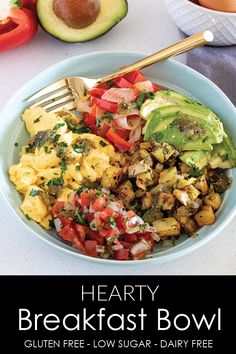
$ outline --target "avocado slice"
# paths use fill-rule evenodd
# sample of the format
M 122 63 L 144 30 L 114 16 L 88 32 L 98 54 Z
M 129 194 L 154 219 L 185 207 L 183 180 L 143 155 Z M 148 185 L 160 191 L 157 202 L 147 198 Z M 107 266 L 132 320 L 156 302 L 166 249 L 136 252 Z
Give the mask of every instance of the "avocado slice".
M 207 151 L 189 151 L 181 153 L 180 158 L 180 160 L 190 167 L 192 167 L 196 168 L 200 170 L 204 167 L 208 165 L 210 153 Z
M 214 146 L 214 151 L 211 155 L 211 157 L 209 161 L 209 164 L 211 168 L 219 168 L 226 169 L 231 168 L 236 166 L 236 149 L 230 137 L 227 135 L 220 144 Z
M 201 104 L 189 97 L 172 90 L 159 90 L 161 91 L 157 91 L 152 99 L 147 99 L 142 106 L 140 112 L 143 119 L 147 120 L 149 117 L 152 111 L 158 108 L 171 105 L 184 105 L 191 104 L 204 107 Z
M 77 29 L 70 27 L 63 22 L 59 17 L 57 17 L 53 10 L 53 0 L 37 0 L 37 13 L 39 21 L 43 29 L 56 38 L 66 42 L 85 42 L 96 38 L 106 33 L 107 32 L 125 17 L 128 11 L 128 4 L 126 0 L 100 0 L 100 12 L 98 16 L 94 22 L 87 27 L 81 29 Z
M 151 140 L 155 140 L 160 143 L 164 142 L 173 145 L 176 149 L 185 151 L 188 150 L 206 150 L 208 151 L 213 150 L 213 144 L 221 143 L 225 135 L 222 123 L 215 114 L 208 109 L 203 109 L 196 104 L 166 106 L 156 109 L 151 113 L 150 117 L 145 126 L 145 131 L 144 140 L 148 141 Z
M 183 162 L 189 166 L 195 167 L 201 170 L 201 169 L 209 164 L 210 167 L 214 169 L 216 168 L 227 169 L 232 168 L 236 166 L 236 149 L 230 137 L 229 136 L 225 136 L 220 144 L 213 145 L 213 152 L 203 151 L 189 151 L 181 153 L 180 158 Z

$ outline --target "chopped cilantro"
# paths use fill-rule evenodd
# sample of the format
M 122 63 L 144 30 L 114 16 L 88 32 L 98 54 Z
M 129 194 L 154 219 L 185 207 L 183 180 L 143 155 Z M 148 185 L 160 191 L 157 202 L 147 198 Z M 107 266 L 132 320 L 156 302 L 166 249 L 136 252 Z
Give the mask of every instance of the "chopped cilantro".
M 45 153 L 50 153 L 48 146 L 44 146 L 44 149 Z
M 42 175 L 40 178 L 40 180 L 44 180 L 45 179 Z
M 13 145 L 16 147 L 19 145 L 17 142 Z
M 76 170 L 80 170 L 80 165 L 78 163 L 75 167 Z
M 155 95 L 156 94 L 152 92 L 148 92 L 144 90 L 144 91 L 141 92 L 137 100 L 136 101 L 136 108 L 139 109 L 140 109 L 143 104 L 145 101 L 145 100 L 149 99 L 153 99 Z
M 82 224 L 82 225 L 86 224 L 82 211 L 80 211 L 77 207 L 74 212 L 74 216 L 73 221 L 78 224 Z
M 97 128 L 100 124 L 100 119 L 98 118 L 96 118 L 96 126 Z
M 111 81 L 107 81 L 106 84 L 109 88 L 110 88 L 116 85 L 116 83 L 114 81 L 110 80 Z
M 58 156 L 61 157 L 64 155 L 65 151 L 68 146 L 68 144 L 64 142 L 59 142 L 56 147 L 57 149 Z
M 64 210 L 60 212 L 60 215 L 65 217 L 69 217 L 70 216 L 70 212 L 68 210 Z
M 61 171 L 64 172 L 67 170 L 67 163 L 64 161 L 62 162 L 60 168 L 61 166 Z
M 85 187 L 84 186 L 80 186 L 77 190 L 76 193 L 80 194 L 80 193 L 84 191 Z
M 109 217 L 109 222 L 110 226 L 112 229 L 116 229 L 116 223 L 113 215 Z
M 39 184 L 40 189 L 41 188 L 44 188 L 45 186 L 45 182 L 43 182 Z
M 65 123 L 59 123 L 57 124 L 53 127 L 53 131 L 60 129 L 61 127 L 65 125 Z
M 40 192 L 37 190 L 33 188 L 30 192 L 29 195 L 33 197 L 38 196 Z
M 101 141 L 100 139 L 99 144 L 103 147 L 107 146 L 107 145 L 102 139 Z
M 55 132 L 50 134 L 50 138 L 53 142 L 57 142 L 60 136 L 60 135 Z
M 225 161 L 229 160 L 229 154 L 227 153 L 222 156 L 222 160 Z
M 113 118 L 112 114 L 109 112 L 104 112 L 104 114 L 100 119 L 100 121 L 107 120 L 108 120 L 109 124 L 110 122 Z
M 208 139 L 209 137 L 207 135 L 206 137 L 202 139 L 202 143 L 205 143 Z
M 64 184 L 64 181 L 62 176 L 58 178 L 54 178 L 48 181 L 47 186 L 59 186 Z
M 25 214 L 25 217 L 29 220 L 31 220 L 30 216 L 27 214 Z
M 173 235 L 171 238 L 172 245 L 175 246 L 176 244 L 176 239 Z
M 41 117 L 43 116 L 41 115 L 32 122 L 35 123 L 39 122 Z
M 85 150 L 85 148 L 80 145 L 82 144 L 72 144 L 72 146 L 73 150 L 77 153 L 83 153 Z
M 66 123 L 69 129 L 74 133 L 80 134 L 83 133 L 87 133 L 91 132 L 91 129 L 87 127 L 84 121 L 83 120 L 79 121 L 80 122 L 76 125 L 72 122 L 70 120 L 66 120 Z
M 194 177 L 198 177 L 202 175 L 201 169 L 200 171 L 197 167 L 193 167 L 192 172 L 191 170 L 191 175 Z

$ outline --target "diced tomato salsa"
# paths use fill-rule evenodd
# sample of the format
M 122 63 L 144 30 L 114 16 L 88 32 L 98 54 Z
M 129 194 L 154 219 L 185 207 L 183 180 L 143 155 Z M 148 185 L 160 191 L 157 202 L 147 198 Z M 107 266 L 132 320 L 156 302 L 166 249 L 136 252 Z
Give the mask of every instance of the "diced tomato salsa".
M 64 202 L 58 201 L 54 204 L 52 211 L 54 218 L 54 222 L 59 236 L 66 241 L 68 241 L 75 247 L 87 255 L 93 257 L 112 258 L 116 260 L 120 260 L 139 259 L 143 258 L 152 250 L 154 242 L 152 235 L 153 229 L 132 211 L 127 211 L 116 197 L 100 190 L 86 188 L 82 191 L 75 192 L 73 204 L 68 205 Z

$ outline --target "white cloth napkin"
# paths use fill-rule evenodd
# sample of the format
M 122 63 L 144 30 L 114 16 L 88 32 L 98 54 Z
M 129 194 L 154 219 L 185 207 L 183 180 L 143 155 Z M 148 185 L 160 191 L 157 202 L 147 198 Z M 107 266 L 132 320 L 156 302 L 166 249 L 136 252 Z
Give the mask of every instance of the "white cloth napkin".
M 187 65 L 198 71 L 211 80 L 219 87 L 221 88 L 233 103 L 236 107 L 236 46 L 224 47 L 211 47 L 207 46 L 209 47 L 204 47 L 195 49 L 191 51 L 187 54 Z

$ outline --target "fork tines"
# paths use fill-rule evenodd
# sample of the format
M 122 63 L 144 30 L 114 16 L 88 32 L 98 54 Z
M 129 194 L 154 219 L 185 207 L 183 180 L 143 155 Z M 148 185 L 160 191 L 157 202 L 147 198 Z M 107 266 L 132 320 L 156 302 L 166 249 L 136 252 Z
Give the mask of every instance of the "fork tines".
M 62 79 L 46 87 L 27 99 L 26 98 L 26 102 L 35 102 L 29 107 L 33 108 L 34 107 L 41 106 L 45 109 L 49 111 L 57 111 L 63 108 L 63 107 L 69 110 L 73 110 L 76 106 L 74 97 L 70 88 L 68 84 L 68 79 Z

